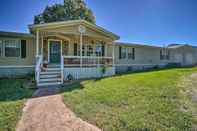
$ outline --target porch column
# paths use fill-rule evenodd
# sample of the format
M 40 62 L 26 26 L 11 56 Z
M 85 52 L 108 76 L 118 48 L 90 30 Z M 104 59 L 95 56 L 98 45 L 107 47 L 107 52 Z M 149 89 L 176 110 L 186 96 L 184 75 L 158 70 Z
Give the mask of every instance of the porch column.
M 41 54 L 43 57 L 43 42 L 44 44 L 43 40 L 44 40 L 42 35 L 41 40 Z
M 82 51 L 83 41 L 83 37 L 81 32 L 80 35 L 80 67 L 82 67 Z
M 112 59 L 113 63 L 113 67 L 115 67 L 115 43 L 113 41 L 112 46 L 112 58 L 113 60 Z
M 36 30 L 36 57 L 40 56 L 39 55 L 39 30 Z

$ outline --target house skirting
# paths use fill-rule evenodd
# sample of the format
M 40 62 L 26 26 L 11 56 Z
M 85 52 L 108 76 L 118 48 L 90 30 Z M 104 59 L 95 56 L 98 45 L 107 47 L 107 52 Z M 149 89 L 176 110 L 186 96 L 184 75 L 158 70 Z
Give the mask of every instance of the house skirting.
M 116 64 L 116 68 L 115 69 L 116 73 L 122 73 L 130 71 L 137 71 L 142 70 L 151 69 L 155 67 L 162 68 L 166 66 L 166 64 Z
M 64 68 L 64 79 L 67 80 L 69 75 L 70 75 L 75 79 L 80 79 L 91 78 L 95 78 L 107 76 L 111 76 L 115 74 L 115 68 L 113 67 L 107 67 L 106 66 L 105 71 L 104 75 L 102 72 L 102 68 L 100 67 L 81 67 L 83 68 L 75 67 L 71 67 L 69 68 Z
M 0 77 L 19 77 L 24 76 L 28 74 L 34 74 L 34 70 L 35 70 L 34 66 L 1 66 L 0 69 Z

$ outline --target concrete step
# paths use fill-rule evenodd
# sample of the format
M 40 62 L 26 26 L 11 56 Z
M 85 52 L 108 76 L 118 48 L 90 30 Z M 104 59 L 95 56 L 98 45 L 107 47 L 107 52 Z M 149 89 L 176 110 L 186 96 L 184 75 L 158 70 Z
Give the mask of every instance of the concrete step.
M 61 72 L 59 71 L 47 71 L 45 72 L 41 72 L 40 75 L 44 75 L 57 74 L 61 74 Z
M 53 86 L 54 84 L 54 86 L 63 84 L 60 82 L 46 82 L 48 83 L 44 82 L 46 83 L 38 83 L 37 87 L 38 85 L 38 87 L 45 86 Z
M 40 83 L 43 82 L 57 82 L 61 81 L 61 78 L 42 78 L 41 80 L 40 78 Z
M 61 78 L 61 74 L 47 74 L 49 75 L 45 74 L 44 75 L 40 75 L 41 80 L 43 78 Z
M 62 66 L 60 65 L 55 65 L 51 64 L 53 65 L 48 65 L 47 68 L 60 68 Z
M 46 68 L 46 71 L 61 71 L 61 68 Z

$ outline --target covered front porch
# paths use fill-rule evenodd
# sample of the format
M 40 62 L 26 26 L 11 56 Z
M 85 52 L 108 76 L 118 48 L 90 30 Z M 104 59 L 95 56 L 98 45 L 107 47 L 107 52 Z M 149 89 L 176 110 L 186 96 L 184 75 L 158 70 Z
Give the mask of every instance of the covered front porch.
M 114 48 L 113 41 L 115 40 L 115 36 L 111 36 L 107 33 L 95 25 L 90 24 L 84 21 L 80 22 L 81 23 L 66 26 L 68 23 L 65 24 L 59 27 L 60 26 L 40 26 L 35 28 L 36 44 L 36 56 L 37 60 L 36 65 L 36 74 L 39 74 L 40 69 L 45 61 L 50 65 L 55 65 L 61 67 L 62 81 L 68 79 L 68 76 L 72 75 L 73 78 L 76 79 L 96 77 L 113 75 L 115 73 L 114 62 Z M 105 73 L 103 74 L 101 73 L 104 67 Z

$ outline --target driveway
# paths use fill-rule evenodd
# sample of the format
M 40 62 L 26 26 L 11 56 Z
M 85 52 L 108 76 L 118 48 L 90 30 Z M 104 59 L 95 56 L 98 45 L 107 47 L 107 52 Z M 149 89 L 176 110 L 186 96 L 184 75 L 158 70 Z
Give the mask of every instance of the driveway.
M 58 88 L 41 88 L 43 89 L 38 89 L 34 94 L 32 98 L 27 100 L 27 101 L 23 110 L 22 118 L 21 119 L 17 125 L 16 131 L 101 131 L 101 130 L 97 128 L 97 127 L 86 122 L 79 118 L 67 107 L 65 105 L 63 102 L 61 94 L 58 94 Z

